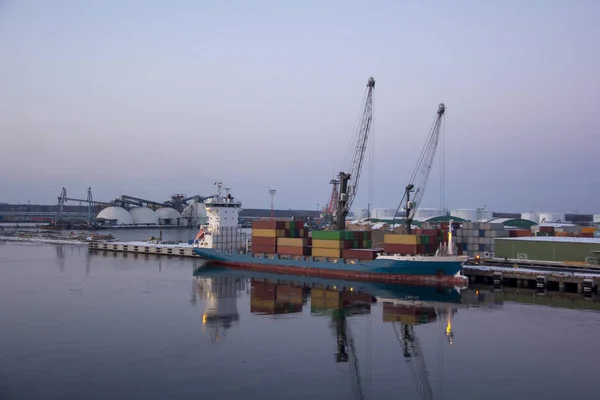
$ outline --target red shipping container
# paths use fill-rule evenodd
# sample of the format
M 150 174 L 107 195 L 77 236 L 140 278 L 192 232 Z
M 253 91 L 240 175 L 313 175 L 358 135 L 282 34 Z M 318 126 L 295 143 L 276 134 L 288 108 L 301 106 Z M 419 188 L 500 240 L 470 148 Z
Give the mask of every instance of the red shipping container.
M 269 220 L 256 220 L 258 221 L 253 221 L 252 225 L 252 229 L 286 229 L 286 227 L 287 221 Z
M 540 232 L 549 233 L 553 233 L 554 231 L 554 227 L 552 226 L 540 226 L 539 229 Z
M 388 253 L 409 254 L 417 254 L 418 250 L 418 246 L 416 245 L 398 244 L 384 244 L 384 252 Z
M 276 254 L 277 246 L 275 245 L 257 245 L 253 243 L 252 246 L 252 251 L 254 254 L 263 253 L 272 254 Z
M 377 254 L 381 253 L 381 249 L 344 249 L 342 253 L 342 257 L 346 259 L 370 260 L 374 260 L 377 256 Z
M 592 233 L 586 233 L 582 232 L 581 234 L 580 232 L 580 237 L 585 238 L 593 238 L 594 236 L 594 234 Z
M 273 237 L 274 238 L 268 237 L 252 236 L 252 245 L 255 246 L 276 246 L 277 244 L 277 238 Z
M 286 246 L 279 246 L 277 249 L 277 254 L 284 255 L 291 255 L 306 256 L 310 255 L 310 250 L 308 247 Z

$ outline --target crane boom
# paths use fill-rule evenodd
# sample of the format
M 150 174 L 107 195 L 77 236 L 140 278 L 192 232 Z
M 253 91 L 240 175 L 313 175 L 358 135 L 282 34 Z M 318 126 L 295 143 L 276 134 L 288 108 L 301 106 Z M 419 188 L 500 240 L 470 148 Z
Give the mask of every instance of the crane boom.
M 367 92 L 361 118 L 356 131 L 351 140 L 349 150 L 353 154 L 350 158 L 350 165 L 346 166 L 345 171 L 339 172 L 339 198 L 335 212 L 336 230 L 345 230 L 345 219 L 349 212 L 356 195 L 366 149 L 372 122 L 372 100 L 375 81 L 373 77 L 369 77 L 367 84 Z
M 434 160 L 440 137 L 440 133 L 442 122 L 446 109 L 445 105 L 442 102 L 439 106 L 431 128 L 414 170 L 410 178 L 409 183 L 405 188 L 404 194 L 397 209 L 397 213 L 404 204 L 405 208 L 405 221 L 408 233 L 411 233 L 412 222 L 416 212 L 423 198 Z M 411 202 L 411 193 L 415 193 L 414 194 Z

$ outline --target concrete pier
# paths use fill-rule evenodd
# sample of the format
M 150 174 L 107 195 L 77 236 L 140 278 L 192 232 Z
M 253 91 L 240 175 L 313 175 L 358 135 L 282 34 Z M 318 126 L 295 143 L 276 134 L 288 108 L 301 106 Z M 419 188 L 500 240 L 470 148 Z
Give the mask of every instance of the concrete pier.
M 192 251 L 192 246 L 186 243 L 172 244 L 168 244 L 145 242 L 90 242 L 88 246 L 91 251 L 103 251 L 118 252 L 142 254 L 148 254 L 200 258 Z

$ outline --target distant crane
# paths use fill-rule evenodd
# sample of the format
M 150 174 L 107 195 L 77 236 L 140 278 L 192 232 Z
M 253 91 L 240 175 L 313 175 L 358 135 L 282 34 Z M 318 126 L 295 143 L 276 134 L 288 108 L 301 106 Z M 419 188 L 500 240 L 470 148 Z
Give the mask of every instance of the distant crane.
M 396 215 L 403 205 L 405 206 L 405 222 L 407 231 L 410 235 L 412 231 L 411 227 L 416 212 L 421 203 L 434 160 L 440 137 L 440 130 L 446 109 L 445 105 L 441 103 L 438 108 L 432 127 L 420 155 L 415 169 L 410 177 L 409 184 L 405 187 L 405 191 L 396 212 Z M 411 199 L 411 193 L 414 193 L 412 200 Z
M 360 178 L 364 157 L 371 128 L 372 118 L 372 101 L 375 84 L 374 78 L 370 77 L 367 83 L 366 96 L 363 109 L 357 129 L 352 138 L 346 155 L 350 165 L 344 165 L 343 171 L 339 173 L 338 179 L 330 181 L 334 186 L 331 196 L 335 195 L 339 184 L 339 192 L 332 217 L 335 221 L 335 230 L 345 230 L 345 220 L 349 212 L 356 195 Z

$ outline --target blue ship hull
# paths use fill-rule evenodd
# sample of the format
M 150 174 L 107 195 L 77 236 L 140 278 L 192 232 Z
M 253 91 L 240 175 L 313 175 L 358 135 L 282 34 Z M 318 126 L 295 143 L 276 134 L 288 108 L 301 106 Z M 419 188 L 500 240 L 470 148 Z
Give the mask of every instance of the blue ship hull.
M 445 260 L 441 257 L 407 257 L 403 259 L 387 258 L 380 258 L 370 261 L 348 263 L 341 259 L 335 261 L 318 261 L 309 256 L 302 259 L 287 259 L 263 257 L 256 257 L 251 254 L 226 253 L 215 250 L 195 247 L 193 251 L 202 258 L 234 268 L 294 275 L 317 276 L 328 278 L 343 278 L 352 280 L 420 284 L 446 284 L 457 285 L 464 284 L 464 280 L 455 276 L 461 271 L 463 262 L 452 258 Z
M 280 284 L 285 283 L 302 286 L 335 286 L 339 288 L 351 288 L 356 292 L 368 294 L 374 297 L 382 298 L 387 300 L 412 301 L 436 303 L 461 304 L 461 293 L 454 288 L 439 288 L 431 286 L 417 286 L 407 285 L 349 281 L 337 279 L 333 280 L 314 277 L 305 277 L 299 278 L 295 275 L 279 274 L 261 272 L 233 270 L 221 267 L 215 263 L 209 263 L 193 272 L 195 277 L 227 277 L 247 279 L 273 280 Z

